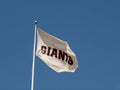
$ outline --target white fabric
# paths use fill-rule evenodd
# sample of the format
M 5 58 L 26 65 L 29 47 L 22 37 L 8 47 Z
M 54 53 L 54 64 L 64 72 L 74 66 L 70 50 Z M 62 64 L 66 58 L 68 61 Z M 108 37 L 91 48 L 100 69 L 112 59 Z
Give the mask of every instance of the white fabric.
M 47 33 L 40 29 L 37 29 L 37 46 L 36 55 L 45 63 L 51 68 L 57 72 L 74 72 L 78 66 L 78 63 L 76 57 L 74 53 L 70 48 L 67 42 L 59 39 Z

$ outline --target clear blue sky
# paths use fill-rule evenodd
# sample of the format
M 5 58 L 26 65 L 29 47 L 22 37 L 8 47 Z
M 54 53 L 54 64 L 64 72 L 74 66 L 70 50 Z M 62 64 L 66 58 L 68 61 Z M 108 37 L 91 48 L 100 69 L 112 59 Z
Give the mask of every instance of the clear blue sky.
M 39 23 L 38 26 L 47 32 L 61 39 L 66 40 L 70 44 L 71 48 L 76 54 L 79 63 L 79 67 L 75 73 L 57 73 L 44 64 L 40 59 L 36 58 L 35 75 L 35 90 L 120 90 L 120 1 L 118 0 L 58 0 L 60 1 L 54 0 L 0 0 L 0 42 L 1 40 L 0 47 L 0 90 L 30 90 L 31 84 L 31 79 L 32 57 L 33 44 L 34 28 L 34 21 L 38 19 Z

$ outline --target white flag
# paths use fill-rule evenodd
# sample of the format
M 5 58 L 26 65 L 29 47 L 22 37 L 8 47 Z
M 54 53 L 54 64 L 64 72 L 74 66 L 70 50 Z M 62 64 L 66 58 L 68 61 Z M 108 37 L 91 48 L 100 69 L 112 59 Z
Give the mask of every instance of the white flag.
M 37 29 L 37 46 L 36 55 L 45 63 L 51 68 L 57 72 L 74 72 L 78 66 L 78 63 L 76 57 L 74 53 L 70 48 L 67 42 L 59 39 L 45 32 L 40 29 Z

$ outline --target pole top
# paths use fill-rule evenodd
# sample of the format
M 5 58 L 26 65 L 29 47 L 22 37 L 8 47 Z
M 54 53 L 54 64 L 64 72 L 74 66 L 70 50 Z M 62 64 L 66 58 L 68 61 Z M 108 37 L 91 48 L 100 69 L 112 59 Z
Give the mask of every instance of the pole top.
M 34 21 L 36 25 L 37 23 L 38 25 L 38 21 Z

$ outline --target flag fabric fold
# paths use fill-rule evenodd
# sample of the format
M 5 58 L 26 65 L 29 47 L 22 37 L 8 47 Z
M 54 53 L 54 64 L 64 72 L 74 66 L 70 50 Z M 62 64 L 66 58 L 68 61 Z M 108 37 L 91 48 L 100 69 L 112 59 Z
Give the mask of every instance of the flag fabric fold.
M 74 53 L 70 48 L 70 47 L 66 41 L 60 40 L 60 39 L 53 36 L 49 34 L 38 28 L 37 29 L 37 45 L 36 56 L 37 56 L 46 64 L 52 69 L 57 72 L 74 72 L 76 70 L 78 66 L 78 62 L 75 54 Z

